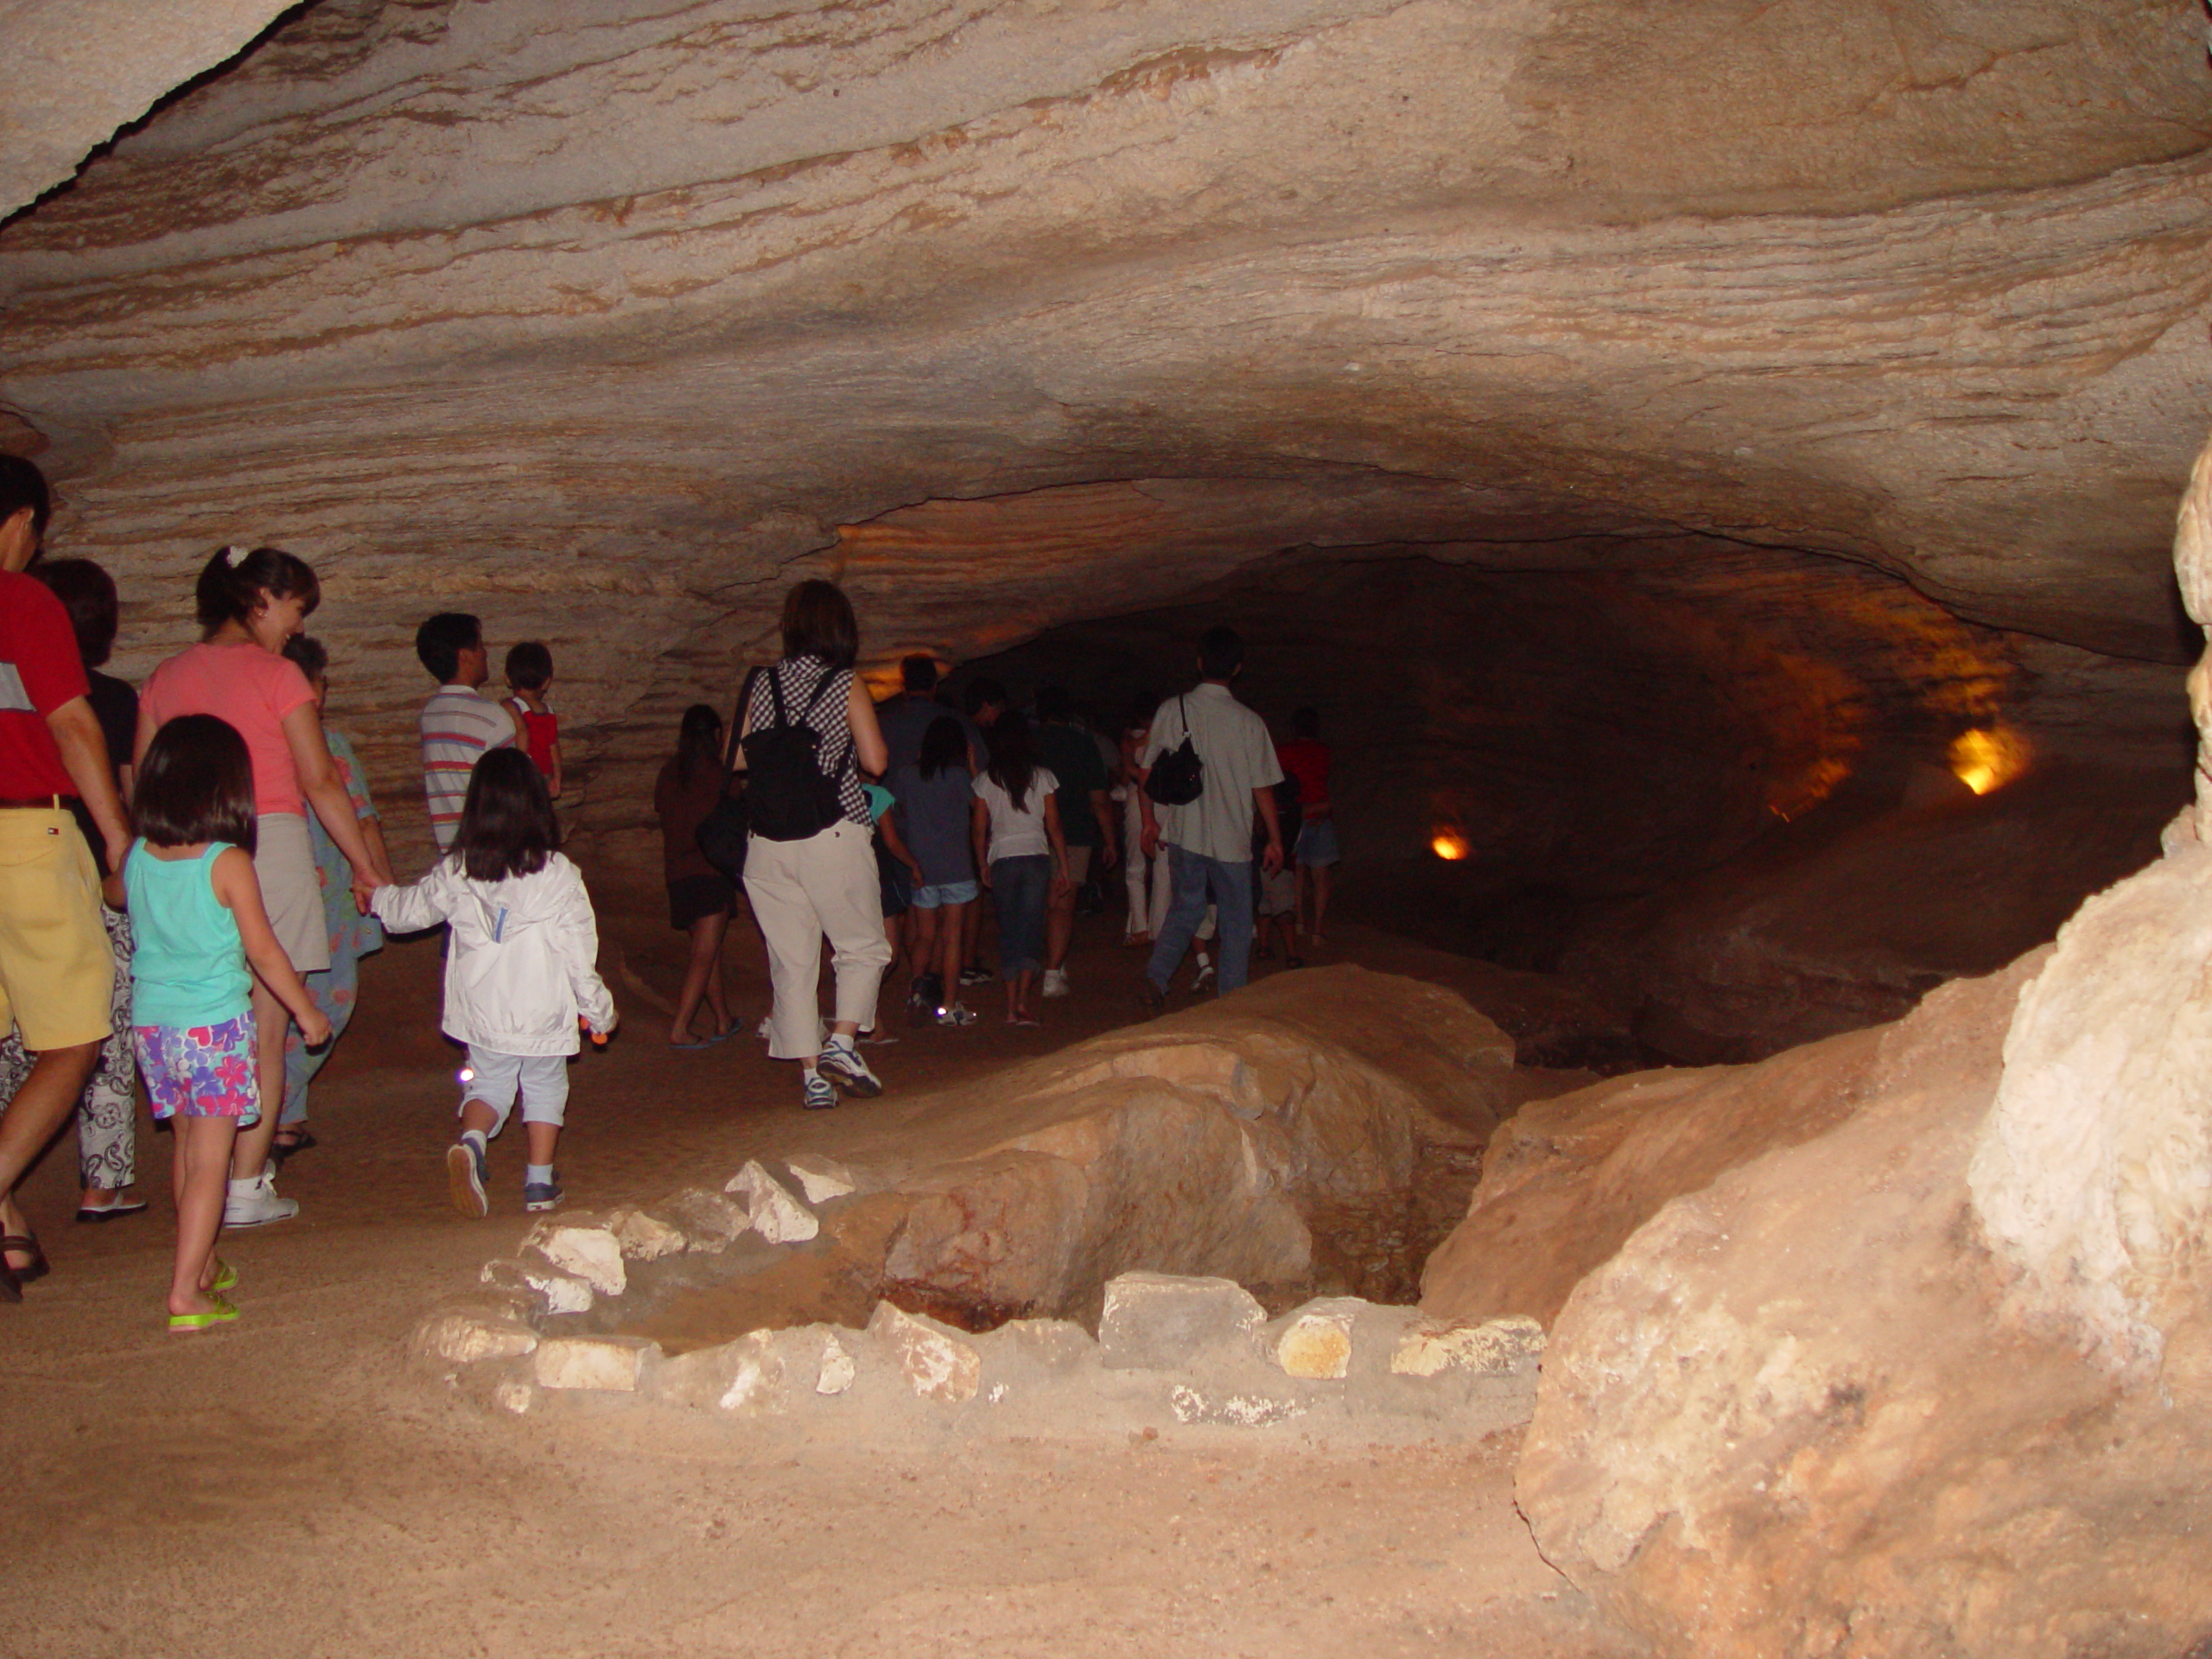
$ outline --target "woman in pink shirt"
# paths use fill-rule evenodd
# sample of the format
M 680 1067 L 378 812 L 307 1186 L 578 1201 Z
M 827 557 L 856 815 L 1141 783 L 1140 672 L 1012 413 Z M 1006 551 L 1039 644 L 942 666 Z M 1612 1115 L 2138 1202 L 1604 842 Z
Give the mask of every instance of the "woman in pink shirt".
M 257 817 L 254 862 L 269 921 L 297 972 L 327 969 L 327 931 L 304 815 L 310 806 L 352 868 L 357 902 L 394 877 L 365 840 L 323 737 L 314 694 L 301 670 L 279 653 L 320 601 L 319 582 L 306 563 L 280 550 L 233 548 L 216 552 L 200 575 L 194 595 L 204 640 L 161 664 L 142 690 L 134 758 L 142 757 L 163 722 L 184 714 L 209 714 L 225 720 L 243 736 L 252 760 Z M 236 1137 L 224 1224 L 246 1227 L 296 1215 L 297 1202 L 276 1196 L 267 1162 L 283 1096 L 285 1037 L 290 1016 L 281 1001 L 257 979 L 252 988 L 262 1117 Z

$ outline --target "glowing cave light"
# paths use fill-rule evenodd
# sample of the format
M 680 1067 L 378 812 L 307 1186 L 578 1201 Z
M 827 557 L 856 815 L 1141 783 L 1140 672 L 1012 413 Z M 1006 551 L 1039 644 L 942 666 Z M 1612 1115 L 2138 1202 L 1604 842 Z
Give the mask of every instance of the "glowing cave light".
M 2024 739 L 2005 727 L 1967 730 L 1951 743 L 1947 759 L 1954 774 L 1977 795 L 1986 795 L 2015 779 L 2025 768 L 2030 753 Z
M 1430 844 L 1433 851 L 1438 858 L 1448 861 L 1458 861 L 1466 858 L 1470 849 L 1465 836 L 1454 830 L 1440 830 L 1434 836 Z
M 459 1070 L 457 1076 L 458 1081 L 465 1086 L 474 1081 L 474 1074 L 472 1067 L 464 1066 Z

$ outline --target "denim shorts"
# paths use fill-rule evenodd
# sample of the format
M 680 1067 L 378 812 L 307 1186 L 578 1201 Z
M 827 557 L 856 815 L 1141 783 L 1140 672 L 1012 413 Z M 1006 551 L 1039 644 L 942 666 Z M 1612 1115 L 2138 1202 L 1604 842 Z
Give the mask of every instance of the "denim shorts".
M 153 1118 L 164 1121 L 176 1116 L 235 1118 L 244 1128 L 259 1121 L 260 1113 L 256 1069 L 256 1030 L 251 1013 L 208 1027 L 134 1026 L 131 1030 Z
M 1332 864 L 1341 860 L 1334 819 L 1324 819 L 1304 823 L 1295 842 L 1294 862 L 1309 868 Z
M 971 880 L 923 887 L 915 889 L 912 897 L 912 907 L 924 909 L 974 902 L 980 893 L 980 884 Z

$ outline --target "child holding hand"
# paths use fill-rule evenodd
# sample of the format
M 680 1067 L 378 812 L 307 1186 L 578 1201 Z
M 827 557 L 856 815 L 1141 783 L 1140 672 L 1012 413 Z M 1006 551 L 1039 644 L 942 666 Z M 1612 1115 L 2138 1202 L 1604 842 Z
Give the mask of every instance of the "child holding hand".
M 504 1128 L 519 1095 L 528 1148 L 523 1196 L 526 1211 L 551 1211 L 563 1198 L 552 1163 L 569 1094 L 567 1061 L 580 1050 L 580 1028 L 599 1040 L 615 1028 L 616 1010 L 596 968 L 596 920 L 580 873 L 558 850 L 560 835 L 545 780 L 526 754 L 512 747 L 486 750 L 472 772 L 454 842 L 446 858 L 416 885 L 378 888 L 373 902 L 377 916 L 393 931 L 415 931 L 446 921 L 451 929 L 445 972 L 442 1031 L 467 1046 L 459 1140 L 446 1154 L 450 1196 L 460 1212 L 478 1218 L 489 1213 L 485 1185 L 488 1141 Z
M 214 715 L 193 714 L 169 720 L 157 730 L 139 765 L 133 804 L 137 837 L 126 858 L 124 875 L 139 944 L 133 963 L 131 1033 L 154 1117 L 175 1121 L 174 1188 L 179 1225 L 168 1307 L 170 1331 L 199 1331 L 237 1319 L 238 1310 L 222 1295 L 238 1279 L 213 1248 L 222 1223 L 235 1134 L 260 1116 L 251 988 L 255 975 L 283 1002 L 312 1046 L 328 1041 L 333 1033 L 270 928 L 251 855 L 256 845 L 256 793 L 251 754 L 238 730 Z

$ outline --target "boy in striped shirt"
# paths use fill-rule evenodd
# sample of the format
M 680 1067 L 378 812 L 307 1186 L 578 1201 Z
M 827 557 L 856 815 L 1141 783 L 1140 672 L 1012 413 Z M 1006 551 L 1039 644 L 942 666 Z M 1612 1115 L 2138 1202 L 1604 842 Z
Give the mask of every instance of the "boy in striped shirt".
M 486 750 L 513 746 L 518 737 L 515 720 L 505 705 L 481 695 L 480 688 L 489 679 L 488 658 L 478 617 L 469 613 L 442 613 L 429 618 L 416 632 L 416 648 L 419 660 L 439 685 L 421 711 L 420 722 L 423 776 L 430 825 L 441 855 L 449 849 L 456 832 L 473 767 Z

